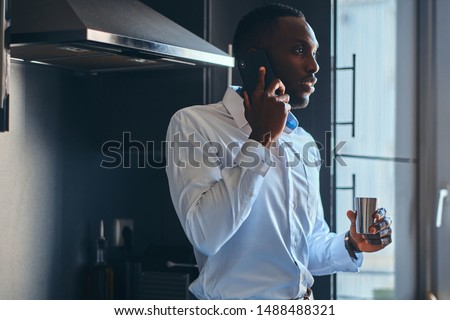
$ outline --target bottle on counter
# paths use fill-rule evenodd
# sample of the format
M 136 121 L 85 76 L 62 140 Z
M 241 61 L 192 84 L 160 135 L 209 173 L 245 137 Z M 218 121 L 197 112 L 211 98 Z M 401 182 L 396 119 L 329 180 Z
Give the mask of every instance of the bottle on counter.
M 100 235 L 97 240 L 96 247 L 96 262 L 92 267 L 90 271 L 90 280 L 89 291 L 91 299 L 96 299 L 105 300 L 114 298 L 113 287 L 113 271 L 112 267 L 108 264 L 107 259 L 107 241 L 104 235 L 104 230 L 103 219 L 100 222 Z

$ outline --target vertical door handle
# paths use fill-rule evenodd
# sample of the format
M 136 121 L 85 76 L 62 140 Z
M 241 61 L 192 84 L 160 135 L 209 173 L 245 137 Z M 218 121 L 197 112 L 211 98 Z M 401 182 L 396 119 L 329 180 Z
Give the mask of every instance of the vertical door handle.
M 442 223 L 443 207 L 444 201 L 445 199 L 448 195 L 448 189 L 440 189 L 439 194 L 438 204 L 437 208 L 436 221 L 436 228 L 440 228 Z
M 10 47 L 9 49 L 10 41 L 10 28 L 11 24 L 9 8 L 9 0 L 2 0 L 0 3 L 0 74 L 0 132 L 9 131 L 9 87 L 10 65 Z
M 351 125 L 352 127 L 352 137 L 355 137 L 355 129 L 356 121 L 355 117 L 356 109 L 356 54 L 352 54 L 352 66 L 350 67 L 338 67 L 334 70 L 340 71 L 338 70 L 351 70 L 352 72 L 352 120 L 349 122 L 336 122 L 336 125 Z M 335 104 L 335 108 L 334 112 L 336 112 L 336 102 Z

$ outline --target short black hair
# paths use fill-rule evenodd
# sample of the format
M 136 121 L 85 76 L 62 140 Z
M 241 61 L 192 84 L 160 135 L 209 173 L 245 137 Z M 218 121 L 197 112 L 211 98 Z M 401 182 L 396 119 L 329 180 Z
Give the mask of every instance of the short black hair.
M 261 40 L 261 36 L 269 32 L 277 18 L 282 17 L 294 17 L 305 18 L 302 12 L 294 8 L 284 4 L 278 3 L 273 3 L 255 9 L 244 16 L 239 22 L 234 34 L 233 43 L 233 49 L 234 55 L 237 59 L 247 52 L 246 51 L 253 47 L 257 47 Z

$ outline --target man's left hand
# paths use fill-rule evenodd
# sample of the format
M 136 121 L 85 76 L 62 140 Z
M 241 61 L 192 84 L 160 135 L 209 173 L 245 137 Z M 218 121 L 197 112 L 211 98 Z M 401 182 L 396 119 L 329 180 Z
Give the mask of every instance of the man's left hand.
M 381 250 L 392 242 L 392 230 L 390 226 L 392 221 L 390 217 L 386 215 L 386 211 L 384 208 L 380 208 L 374 214 L 375 223 L 369 229 L 371 234 L 358 234 L 356 231 L 356 213 L 351 210 L 347 211 L 347 217 L 351 220 L 350 233 L 350 240 L 356 249 L 357 248 L 363 252 L 375 252 Z

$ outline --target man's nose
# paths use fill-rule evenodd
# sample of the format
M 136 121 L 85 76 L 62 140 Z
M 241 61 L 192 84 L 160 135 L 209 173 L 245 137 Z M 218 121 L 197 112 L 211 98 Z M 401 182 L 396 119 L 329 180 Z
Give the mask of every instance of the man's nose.
M 314 55 L 310 55 L 308 60 L 307 69 L 308 73 L 313 74 L 317 73 L 320 69 L 320 67 L 317 61 L 315 56 Z
M 307 58 L 308 58 L 308 62 L 307 60 L 305 67 L 307 73 L 308 72 L 310 74 L 314 74 L 318 72 L 319 72 L 320 67 L 319 66 L 319 62 L 318 64 L 315 55 L 312 53 L 310 53 Z

